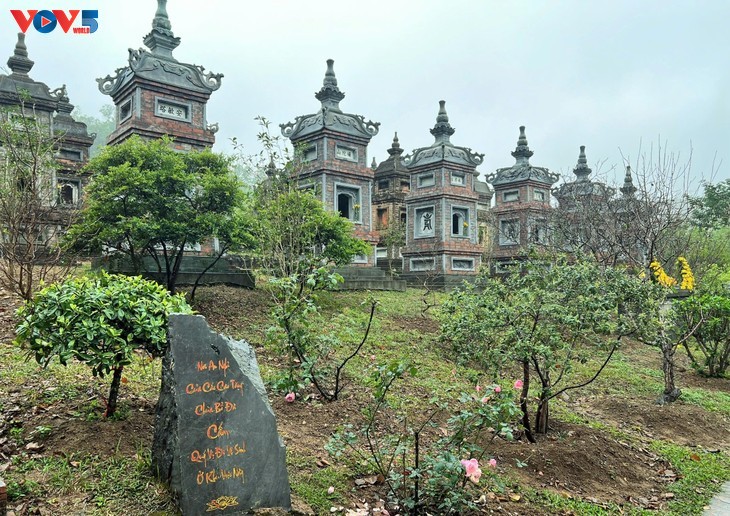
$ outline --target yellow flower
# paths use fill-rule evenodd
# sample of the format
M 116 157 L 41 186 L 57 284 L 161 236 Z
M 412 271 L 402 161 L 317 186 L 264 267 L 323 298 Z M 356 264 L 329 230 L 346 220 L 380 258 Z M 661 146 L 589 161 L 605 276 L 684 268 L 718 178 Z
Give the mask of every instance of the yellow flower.
M 686 258 L 680 256 L 678 259 L 678 262 L 681 268 L 680 273 L 682 279 L 681 283 L 680 288 L 686 290 L 693 290 L 695 285 L 695 281 L 693 273 L 689 264 Z
M 677 280 L 666 273 L 659 262 L 655 260 L 650 263 L 649 267 L 651 270 L 657 283 L 667 288 L 676 286 Z

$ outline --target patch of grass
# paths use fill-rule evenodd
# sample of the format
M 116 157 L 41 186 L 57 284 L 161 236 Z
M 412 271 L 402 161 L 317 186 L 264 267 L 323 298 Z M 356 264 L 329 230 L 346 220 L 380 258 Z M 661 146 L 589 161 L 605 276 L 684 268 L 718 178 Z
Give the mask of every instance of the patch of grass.
M 640 366 L 633 363 L 631 357 L 621 353 L 616 353 L 603 372 L 594 383 L 586 387 L 584 392 L 602 393 L 621 396 L 626 396 L 628 392 L 633 396 L 639 396 L 657 397 L 663 390 L 663 375 L 658 361 L 656 369 Z M 730 413 L 730 393 L 699 388 L 685 387 L 678 385 L 682 392 L 680 401 L 698 406 L 708 411 L 726 414 Z M 586 364 L 576 364 L 574 376 L 587 376 L 595 370 L 595 363 L 591 361 Z M 647 346 L 645 352 L 650 353 L 657 351 Z
M 41 494 L 42 489 L 39 483 L 28 479 L 21 479 L 7 478 L 7 492 L 8 500 L 12 502 L 28 496 L 37 496 Z
M 683 388 L 680 386 L 682 393 L 680 400 L 687 403 L 691 403 L 711 412 L 717 412 L 723 414 L 730 414 L 730 394 L 725 392 L 708 390 L 699 388 Z
M 651 448 L 670 462 L 675 471 L 681 478 L 668 486 L 668 490 L 675 494 L 675 498 L 668 504 L 672 515 L 683 516 L 697 514 L 702 514 L 704 506 L 708 504 L 712 497 L 721 490 L 722 484 L 730 479 L 730 457 L 720 453 L 708 453 L 662 441 L 652 441 Z
M 60 402 L 65 402 L 73 400 L 80 396 L 81 392 L 81 389 L 79 385 L 68 383 L 61 383 L 56 386 L 43 390 L 39 398 L 39 401 L 50 405 Z
M 161 376 L 161 366 L 162 362 L 161 358 L 154 358 L 144 353 L 136 353 L 131 363 L 124 368 L 123 372 L 123 376 L 127 381 L 119 391 L 122 395 L 126 392 L 130 392 L 138 396 L 155 399 L 159 394 Z M 107 385 L 111 384 L 111 376 L 107 379 Z
M 92 515 L 123 514 L 127 516 L 147 515 L 157 511 L 163 511 L 167 514 L 175 514 L 172 504 L 166 489 L 151 477 L 149 457 L 140 454 L 136 457 L 118 457 L 102 458 L 94 456 L 46 457 L 34 459 L 18 457 L 4 473 L 11 495 L 11 500 L 31 499 L 42 495 L 49 503 L 58 502 L 61 509 L 73 511 L 73 507 L 66 507 L 67 502 L 58 501 L 77 494 L 94 503 L 94 509 L 84 503 L 78 512 Z
M 291 490 L 313 509 L 316 514 L 329 514 L 331 506 L 347 505 L 347 494 L 349 489 L 347 472 L 335 465 L 320 469 L 316 466 L 315 459 L 309 456 L 306 457 L 288 453 L 287 460 L 290 477 Z M 334 486 L 334 492 L 330 495 L 327 490 Z
M 40 425 L 35 427 L 35 428 L 31 434 L 33 437 L 38 439 L 43 440 L 47 439 L 51 434 L 53 432 L 53 428 L 48 426 Z

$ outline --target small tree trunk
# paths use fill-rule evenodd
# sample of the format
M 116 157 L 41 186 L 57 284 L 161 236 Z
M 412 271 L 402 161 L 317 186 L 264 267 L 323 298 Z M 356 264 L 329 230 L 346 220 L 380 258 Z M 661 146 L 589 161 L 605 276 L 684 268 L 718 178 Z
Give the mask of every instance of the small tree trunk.
M 661 396 L 657 399 L 656 403 L 661 405 L 675 401 L 681 396 L 681 390 L 677 388 L 675 384 L 674 367 L 674 356 L 676 349 L 673 341 L 665 336 L 662 336 L 661 344 L 662 356 L 662 367 L 664 375 L 664 390 Z
M 532 433 L 527 403 L 529 388 L 529 363 L 527 360 L 523 360 L 523 385 L 520 397 L 520 407 L 523 414 L 522 421 L 526 436 L 529 442 L 535 443 L 536 441 Z
M 536 433 L 541 434 L 547 434 L 548 430 L 549 414 L 549 399 L 546 393 L 546 386 L 543 386 L 543 393 L 541 394 L 536 415 L 535 428 Z
M 109 393 L 107 408 L 104 417 L 111 417 L 115 413 L 117 406 L 117 400 L 122 376 L 123 366 L 119 366 L 118 368 L 115 368 Z
M 190 303 L 194 302 L 195 294 L 200 282 L 205 274 L 214 266 L 215 266 L 222 257 L 226 251 L 227 247 L 221 245 L 220 251 L 214 260 L 197 276 L 190 294 Z

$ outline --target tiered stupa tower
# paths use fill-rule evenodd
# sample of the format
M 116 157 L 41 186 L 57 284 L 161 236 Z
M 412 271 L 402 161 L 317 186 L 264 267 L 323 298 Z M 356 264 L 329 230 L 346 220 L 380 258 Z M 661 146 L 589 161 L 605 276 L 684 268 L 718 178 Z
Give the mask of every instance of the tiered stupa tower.
M 551 209 L 550 205 L 551 187 L 560 177 L 546 168 L 534 166 L 529 161 L 534 153 L 530 150 L 525 132 L 525 127 L 521 126 L 516 148 L 511 154 L 516 159 L 515 164 L 510 167 L 497 169 L 495 173 L 489 175 L 486 179 L 494 187 L 495 205 L 492 211 L 495 227 L 494 245 L 492 255 L 494 262 L 492 272 L 498 273 L 503 272 L 505 265 L 525 258 L 529 245 L 542 245 L 548 243 L 548 218 Z
M 63 209 L 78 209 L 84 184 L 88 178 L 82 171 L 89 158 L 89 150 L 96 136 L 88 133 L 86 124 L 74 120 L 71 114 L 74 106 L 70 104 L 65 85 L 52 91 L 45 83 L 33 79 L 28 75 L 35 63 L 29 58 L 25 40 L 25 34 L 19 32 L 13 55 L 6 61 L 11 72 L 7 75 L 0 75 L 0 106 L 7 108 L 9 117 L 31 117 L 43 131 L 48 131 L 46 136 L 55 140 L 59 169 L 47 170 L 47 175 L 36 179 L 42 188 L 44 203 L 55 205 L 58 209 L 50 214 L 62 226 L 67 225 L 69 212 Z
M 588 165 L 585 150 L 586 146 L 580 146 L 580 150 L 578 160 L 573 172 L 576 177 L 574 181 L 561 184 L 558 188 L 554 189 L 553 193 L 562 208 L 573 209 L 577 204 L 584 203 L 589 203 L 588 206 L 601 207 L 607 204 L 608 200 L 614 195 L 615 191 L 607 186 L 603 183 L 591 180 L 592 169 Z
M 367 147 L 370 139 L 378 133 L 379 123 L 365 120 L 363 116 L 343 112 L 339 105 L 346 95 L 339 89 L 333 66 L 334 60 L 328 60 L 322 87 L 314 96 L 322 105 L 315 113 L 296 117 L 295 121 L 280 125 L 283 135 L 291 140 L 301 163 L 296 175 L 301 187 L 313 189 L 328 210 L 334 211 L 354 222 L 356 235 L 375 247 L 379 239 L 373 229 L 371 193 L 373 189 L 374 170 L 367 165 Z M 370 255 L 356 257 L 354 264 L 375 265 L 375 252 Z
M 435 125 L 430 131 L 436 141 L 430 146 L 417 149 L 403 159 L 410 174 L 410 190 L 405 199 L 407 215 L 406 244 L 402 251 L 404 261 L 403 278 L 413 284 L 422 284 L 426 282 L 434 286 L 452 286 L 475 276 L 481 264 L 482 247 L 478 243 L 477 209 L 480 196 L 476 188 L 477 166 L 483 162 L 483 155 L 453 144 L 450 139 L 456 130 L 450 125 L 444 101 L 441 101 Z
M 143 40 L 148 49 L 129 50 L 128 64 L 116 70 L 115 75 L 97 79 L 101 93 L 111 96 L 117 111 L 115 130 L 107 140 L 110 145 L 119 143 L 136 134 L 144 138 L 153 139 L 168 135 L 174 138 L 174 147 L 182 151 L 199 150 L 211 147 L 214 142 L 218 124 L 208 125 L 206 113 L 206 105 L 210 95 L 220 87 L 223 75 L 205 71 L 202 66 L 179 62 L 171 52 L 180 45 L 180 38 L 174 35 L 166 9 L 166 0 L 158 0 L 158 7 L 152 23 L 152 30 Z

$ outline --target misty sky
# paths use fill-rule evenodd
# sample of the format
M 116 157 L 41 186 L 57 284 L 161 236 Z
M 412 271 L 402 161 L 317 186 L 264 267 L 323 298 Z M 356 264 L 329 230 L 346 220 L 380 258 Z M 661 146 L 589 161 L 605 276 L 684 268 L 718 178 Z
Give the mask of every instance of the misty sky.
M 641 146 L 646 151 L 659 141 L 685 161 L 693 149 L 692 172 L 696 179 L 710 179 L 714 161 L 719 168 L 714 181 L 730 178 L 730 1 L 479 1 L 475 0 L 301 1 L 168 0 L 168 10 L 173 30 L 183 41 L 173 53 L 178 60 L 203 65 L 208 70 L 225 74 L 222 86 L 208 102 L 208 121 L 220 123 L 216 150 L 229 150 L 228 138 L 236 136 L 250 153 L 258 152 L 256 115 L 266 116 L 275 126 L 320 107 L 313 94 L 320 88 L 328 57 L 334 59 L 339 86 L 347 94 L 340 107 L 381 123 L 380 133 L 371 141 L 368 160 L 384 160 L 395 130 L 406 151 L 433 143 L 429 130 L 434 125 L 439 99 L 444 99 L 455 134 L 451 141 L 486 154 L 479 170 L 484 175 L 511 164 L 520 125 L 525 125 L 535 165 L 548 167 L 571 180 L 580 145 L 585 145 L 592 168 L 601 161 L 603 171 L 622 166 L 623 156 L 635 162 Z M 128 49 L 142 47 L 156 8 L 156 0 L 95 1 L 85 0 L 56 0 L 52 2 L 9 0 L 0 11 L 0 61 L 11 55 L 18 28 L 8 9 L 99 9 L 99 31 L 90 35 L 65 34 L 59 29 L 48 35 L 29 29 L 27 39 L 29 54 L 36 64 L 30 75 L 54 88 L 67 83 L 71 102 L 90 115 L 111 100 L 99 92 L 95 81 L 127 63 Z

